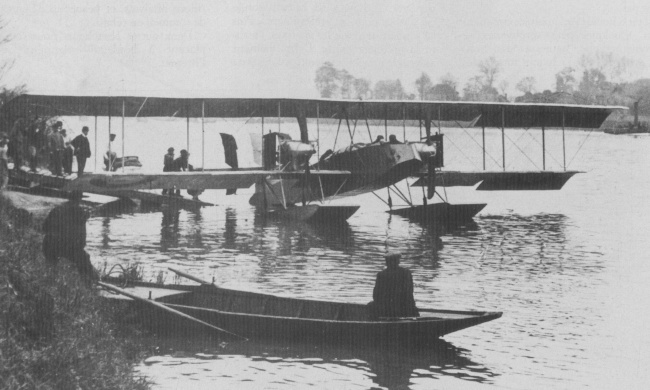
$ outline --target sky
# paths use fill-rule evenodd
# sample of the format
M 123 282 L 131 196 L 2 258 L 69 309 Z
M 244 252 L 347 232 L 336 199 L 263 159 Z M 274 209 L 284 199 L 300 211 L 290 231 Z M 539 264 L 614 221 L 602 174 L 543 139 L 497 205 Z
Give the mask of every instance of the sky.
M 77 1 L 1 0 L 0 14 L 13 40 L 0 48 L 0 60 L 14 60 L 14 65 L 3 81 L 10 84 L 25 83 L 30 93 L 80 95 L 134 95 L 138 96 L 315 98 L 319 96 L 314 82 L 315 70 L 326 61 L 372 82 L 399 79 L 408 91 L 415 92 L 414 80 L 424 71 L 435 81 L 449 72 L 457 79 L 460 91 L 469 78 L 478 74 L 478 64 L 492 55 L 502 66 L 496 81 L 507 80 L 510 94 L 517 94 L 515 86 L 523 77 L 535 77 L 537 90 L 554 89 L 554 75 L 565 67 L 579 68 L 581 55 L 602 52 L 635 60 L 635 77 L 650 77 L 650 1 L 471 1 L 337 1 L 246 1 L 171 1 Z

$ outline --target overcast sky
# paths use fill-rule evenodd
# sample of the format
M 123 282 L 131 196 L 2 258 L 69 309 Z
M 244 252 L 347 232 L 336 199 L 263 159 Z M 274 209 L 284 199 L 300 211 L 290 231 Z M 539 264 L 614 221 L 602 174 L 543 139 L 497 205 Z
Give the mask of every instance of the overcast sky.
M 503 65 L 498 80 L 508 80 L 511 94 L 517 82 L 528 75 L 536 78 L 538 90 L 554 88 L 554 73 L 568 66 L 578 67 L 580 55 L 598 52 L 608 52 L 646 64 L 637 68 L 637 77 L 650 77 L 650 2 L 644 1 L 403 1 L 187 1 L 54 1 L 4 0 L 0 12 L 14 40 L 0 51 L 0 56 L 16 60 L 7 81 L 26 83 L 31 93 L 217 97 L 318 97 L 314 82 L 315 71 L 326 60 L 358 77 L 375 81 L 399 78 L 408 91 L 415 91 L 414 80 L 424 71 L 435 81 L 448 72 L 454 75 L 462 88 L 468 79 L 478 73 L 478 63 L 492 55 Z

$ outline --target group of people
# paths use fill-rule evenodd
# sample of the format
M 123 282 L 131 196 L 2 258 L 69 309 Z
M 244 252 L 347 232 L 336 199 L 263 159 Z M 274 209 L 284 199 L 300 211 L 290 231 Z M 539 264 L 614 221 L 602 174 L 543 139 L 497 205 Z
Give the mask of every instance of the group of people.
M 48 136 L 48 148 L 50 155 L 50 169 L 53 175 L 60 176 L 72 175 L 73 156 L 77 158 L 77 176 L 83 175 L 87 158 L 91 156 L 90 144 L 88 138 L 89 128 L 83 125 L 82 133 L 73 139 L 67 134 L 67 130 L 62 128 L 62 122 L 57 121 L 52 128 L 52 132 Z
M 401 144 L 403 143 L 399 141 L 394 134 L 389 135 L 389 139 L 388 143 L 391 144 Z M 370 144 L 383 144 L 387 142 L 385 141 L 384 140 L 384 136 L 380 135 L 378 135 L 376 139 Z
M 164 156 L 163 165 L 163 172 L 173 172 L 192 171 L 194 170 L 193 166 L 189 163 L 189 158 L 190 154 L 187 150 L 183 149 L 180 152 L 180 157 L 175 158 L 175 149 L 171 146 Z M 163 189 L 161 194 L 172 196 L 180 196 L 180 189 L 176 188 L 170 188 L 168 189 Z M 203 191 L 199 190 L 187 189 L 188 194 L 192 196 L 194 200 L 198 200 L 198 195 Z
M 76 155 L 78 169 L 78 176 L 83 175 L 86 161 L 91 155 L 90 144 L 87 137 L 90 130 L 85 125 L 82 129 L 82 133 L 73 139 L 67 134 L 67 130 L 62 128 L 62 121 L 56 121 L 48 128 L 45 121 L 36 119 L 30 124 L 26 124 L 24 118 L 20 118 L 15 121 L 9 134 L 0 134 L 3 144 L 2 149 L 6 148 L 4 159 L 7 164 L 10 157 L 13 161 L 15 170 L 20 170 L 27 161 L 31 171 L 36 172 L 40 161 L 46 160 L 52 174 L 56 176 L 72 175 L 73 160 Z M 1 166 L 0 172 L 4 172 Z

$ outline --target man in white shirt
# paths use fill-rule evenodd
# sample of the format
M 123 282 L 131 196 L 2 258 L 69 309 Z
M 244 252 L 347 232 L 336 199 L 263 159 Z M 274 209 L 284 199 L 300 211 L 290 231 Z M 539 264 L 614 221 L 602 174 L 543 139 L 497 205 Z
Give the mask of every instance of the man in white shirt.
M 71 137 L 67 135 L 66 129 L 62 129 L 61 132 L 64 140 L 63 163 L 63 170 L 66 175 L 70 175 L 72 172 L 72 167 L 74 152 L 74 148 L 72 145 L 72 141 Z

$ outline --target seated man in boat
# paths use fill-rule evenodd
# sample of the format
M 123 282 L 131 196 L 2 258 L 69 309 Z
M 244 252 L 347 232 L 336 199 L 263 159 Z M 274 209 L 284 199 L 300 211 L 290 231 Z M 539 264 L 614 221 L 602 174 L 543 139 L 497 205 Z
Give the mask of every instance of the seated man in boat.
M 389 253 L 385 256 L 386 268 L 377 274 L 376 282 L 373 292 L 373 301 L 369 303 L 370 317 L 376 319 L 384 317 L 419 317 L 419 312 L 415 304 L 413 293 L 413 283 L 411 271 L 399 266 L 401 255 L 396 253 Z
M 370 144 L 379 144 L 384 143 L 384 136 L 380 135 L 376 136 L 378 137 Z
M 78 191 L 74 191 L 70 194 L 68 202 L 53 209 L 49 214 L 43 224 L 43 230 L 45 234 L 43 245 L 43 252 L 47 262 L 55 268 L 61 256 L 72 262 L 77 269 L 81 277 L 88 283 L 99 279 L 97 272 L 90 262 L 89 254 L 85 251 L 86 241 L 86 226 L 87 214 L 80 206 L 80 202 L 82 198 L 82 192 Z

